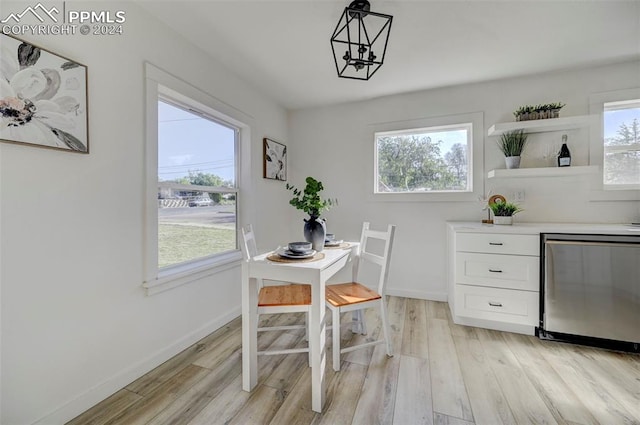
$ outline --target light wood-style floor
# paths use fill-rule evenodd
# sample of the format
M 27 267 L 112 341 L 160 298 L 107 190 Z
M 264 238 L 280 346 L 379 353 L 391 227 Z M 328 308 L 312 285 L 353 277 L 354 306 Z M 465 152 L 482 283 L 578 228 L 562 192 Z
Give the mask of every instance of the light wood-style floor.
M 327 399 L 324 414 L 313 413 L 310 404 L 310 376 L 306 354 L 259 357 L 259 385 L 251 394 L 241 390 L 241 322 L 238 318 L 73 420 L 68 424 L 190 424 L 363 424 L 439 424 L 444 425 L 495 424 L 640 424 L 640 356 L 540 340 L 534 337 L 453 325 L 446 303 L 390 297 L 389 308 L 396 356 L 387 358 L 383 344 L 343 355 L 342 371 L 334 373 L 331 367 L 331 354 L 327 352 Z M 303 346 L 305 342 L 301 331 L 261 333 L 259 347 Z M 377 337 L 380 331 L 377 315 L 367 313 L 370 337 Z M 302 317 L 290 314 L 269 317 L 268 322 L 286 324 Z M 346 325 L 341 333 L 346 346 L 349 339 L 368 338 L 351 334 Z

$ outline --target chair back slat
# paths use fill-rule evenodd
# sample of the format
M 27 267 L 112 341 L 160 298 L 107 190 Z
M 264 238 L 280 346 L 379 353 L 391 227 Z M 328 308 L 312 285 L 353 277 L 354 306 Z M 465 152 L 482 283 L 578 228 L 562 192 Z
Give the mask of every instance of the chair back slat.
M 378 265 L 381 266 L 385 263 L 385 258 L 381 256 L 367 252 L 361 252 L 361 259 Z
M 376 239 L 387 240 L 388 236 L 388 230 L 386 231 L 377 231 L 368 229 L 367 232 L 367 238 L 372 238 Z
M 360 273 L 362 270 L 362 262 L 368 262 L 379 266 L 379 274 L 377 291 L 380 295 L 385 296 L 385 289 L 388 278 L 389 268 L 396 225 L 389 225 L 386 231 L 377 231 L 369 229 L 370 224 L 364 221 L 363 225 L 360 246 L 360 253 L 354 265 L 354 282 L 360 282 Z M 370 251 L 368 242 L 372 239 L 381 240 L 384 244 L 382 255 L 377 254 Z
M 257 248 L 254 230 L 251 224 L 242 227 L 243 242 L 241 247 L 245 261 L 248 261 L 257 255 Z

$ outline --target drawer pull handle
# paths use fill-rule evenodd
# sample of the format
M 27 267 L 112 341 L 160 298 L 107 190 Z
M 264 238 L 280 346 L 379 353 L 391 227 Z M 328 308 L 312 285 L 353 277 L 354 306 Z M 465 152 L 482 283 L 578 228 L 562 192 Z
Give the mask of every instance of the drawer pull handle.
M 496 273 L 500 273 L 504 272 L 502 270 L 492 269 L 488 269 L 489 272 Z
M 504 244 L 500 242 L 489 242 L 489 245 L 496 246 L 501 246 Z
M 501 307 L 503 306 L 502 303 L 497 302 L 493 302 L 489 301 L 488 304 L 493 307 Z

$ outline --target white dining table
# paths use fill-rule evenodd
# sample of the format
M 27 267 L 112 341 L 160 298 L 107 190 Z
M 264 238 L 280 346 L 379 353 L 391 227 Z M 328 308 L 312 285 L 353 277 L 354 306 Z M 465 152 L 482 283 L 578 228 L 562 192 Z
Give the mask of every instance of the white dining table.
M 316 261 L 308 262 L 292 262 L 284 263 L 271 261 L 267 259 L 271 252 L 259 255 L 243 263 L 242 272 L 242 348 L 243 390 L 252 391 L 257 384 L 257 326 L 258 318 L 257 311 L 258 279 L 271 280 L 307 284 L 311 284 L 311 307 L 309 317 L 309 341 L 312 394 L 312 411 L 322 412 L 325 398 L 326 334 L 325 290 L 326 282 L 349 263 L 352 252 L 356 254 L 359 244 L 350 242 L 347 248 L 323 249 L 324 258 Z

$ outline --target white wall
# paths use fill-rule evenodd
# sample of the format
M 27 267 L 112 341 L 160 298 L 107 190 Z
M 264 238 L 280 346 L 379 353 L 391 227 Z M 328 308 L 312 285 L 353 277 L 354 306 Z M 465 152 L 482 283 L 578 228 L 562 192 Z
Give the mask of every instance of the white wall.
M 446 300 L 445 274 L 446 255 L 445 220 L 466 220 L 479 221 L 486 216 L 479 202 L 386 202 L 372 196 L 373 144 L 371 125 L 376 124 L 474 112 L 484 112 L 484 171 L 504 167 L 504 160 L 496 145 L 496 137 L 486 137 L 486 130 L 494 123 L 513 121 L 512 111 L 522 105 L 561 101 L 567 104 L 561 112 L 561 116 L 585 115 L 589 113 L 589 94 L 640 86 L 640 62 L 622 64 L 439 89 L 380 98 L 369 101 L 293 112 L 290 116 L 290 139 L 296 142 L 295 148 L 290 150 L 292 169 L 299 180 L 309 174 L 323 181 L 327 196 L 337 197 L 341 205 L 326 214 L 331 230 L 339 237 L 358 238 L 362 220 L 368 220 L 380 227 L 392 222 L 398 225 L 390 274 L 389 293 L 438 300 Z M 640 195 L 635 201 L 619 202 L 590 202 L 593 177 L 534 178 L 483 181 L 485 190 L 505 194 L 509 199 L 515 190 L 525 190 L 524 212 L 516 216 L 516 221 L 559 222 L 627 222 L 640 220 Z M 586 165 L 588 161 L 589 130 L 567 131 L 575 165 Z M 535 155 L 544 153 L 544 144 L 559 144 L 562 132 L 531 136 L 531 155 L 523 160 L 523 166 L 531 166 L 536 160 Z
M 132 3 L 73 2 L 73 8 L 92 10 L 126 10 L 127 20 L 123 36 L 24 36 L 29 41 L 89 66 L 90 156 L 0 143 L 0 185 L 1 393 L 1 424 L 63 423 L 240 313 L 239 271 L 231 270 L 148 298 L 142 290 L 144 203 L 144 61 L 150 62 L 252 117 L 251 181 L 244 183 L 243 222 L 254 222 L 263 249 L 301 235 L 303 214 L 286 205 L 289 197 L 281 182 L 261 179 L 262 137 L 269 136 L 289 146 L 290 182 L 300 185 L 307 174 L 323 180 L 328 195 L 340 198 L 340 206 L 327 213 L 330 229 L 341 238 L 358 239 L 362 220 L 371 220 L 374 225 L 399 224 L 390 287 L 395 293 L 437 299 L 445 298 L 445 220 L 482 219 L 478 203 L 377 202 L 368 197 L 370 157 L 363 154 L 371 142 L 366 129 L 368 124 L 477 111 L 485 112 L 485 130 L 492 122 L 510 120 L 510 112 L 521 104 L 561 100 L 567 103 L 564 115 L 587 114 L 589 93 L 639 86 L 638 63 L 395 96 L 356 104 L 293 112 L 288 118 L 284 110 L 235 77 L 232 73 Z M 576 179 L 517 182 L 527 188 L 522 221 L 628 221 L 640 215 L 637 203 L 588 202 L 588 185 Z M 492 140 L 485 140 L 485 169 L 501 166 L 502 159 Z M 2 11 L 21 10 L 30 2 L 2 2 Z M 554 210 L 545 207 L 541 200 L 555 201 Z M 500 191 L 512 182 L 498 182 Z
M 90 154 L 85 155 L 0 143 L 0 210 L 2 377 L 2 425 L 21 425 L 34 423 L 59 424 L 68 420 L 231 319 L 240 315 L 239 267 L 154 296 L 146 296 L 142 288 L 144 201 L 144 60 L 184 80 L 253 118 L 251 154 L 252 179 L 242 187 L 252 194 L 243 198 L 243 222 L 254 221 L 258 235 L 269 245 L 288 229 L 278 213 L 289 197 L 281 183 L 261 179 L 262 137 L 268 136 L 288 144 L 286 111 L 235 77 L 232 73 L 132 3 L 72 2 L 75 9 L 125 11 L 124 36 L 23 36 L 28 41 L 88 66 Z M 2 12 L 20 11 L 30 3 L 2 2 Z

